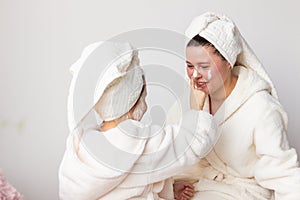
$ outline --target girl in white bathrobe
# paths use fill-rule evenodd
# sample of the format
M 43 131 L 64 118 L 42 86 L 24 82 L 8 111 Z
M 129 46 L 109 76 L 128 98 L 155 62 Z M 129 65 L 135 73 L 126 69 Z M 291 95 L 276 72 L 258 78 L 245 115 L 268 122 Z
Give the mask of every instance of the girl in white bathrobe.
M 106 42 L 91 45 L 84 51 L 81 58 L 72 67 L 74 77 L 71 86 L 69 98 L 69 112 L 77 117 L 71 116 L 71 132 L 67 140 L 67 147 L 59 171 L 59 195 L 61 200 L 87 200 L 106 199 L 110 200 L 137 199 L 173 199 L 173 181 L 170 177 L 196 163 L 208 153 L 217 139 L 214 122 L 210 114 L 201 110 L 202 104 L 194 104 L 204 97 L 203 93 L 192 89 L 195 95 L 191 102 L 191 107 L 196 110 L 188 110 L 177 125 L 163 127 L 155 126 L 147 126 L 139 122 L 147 108 L 145 98 L 147 93 L 143 76 L 143 70 L 140 68 L 136 52 L 128 43 L 124 44 Z M 81 74 L 94 67 L 98 68 L 109 63 L 109 67 L 105 69 L 97 83 L 94 95 L 84 95 L 76 90 L 88 91 L 94 74 L 89 74 L 88 79 L 84 82 Z M 72 97 L 85 97 L 95 96 L 92 105 L 91 109 L 87 114 L 81 109 L 79 113 L 72 108 L 76 101 Z M 95 119 L 94 110 L 102 121 L 99 126 Z M 107 62 L 98 60 L 103 58 L 108 58 Z M 84 101 L 80 101 L 80 107 L 84 106 Z M 92 71 L 96 73 L 97 69 Z
M 290 147 L 287 138 L 287 115 L 278 101 L 274 86 L 255 55 L 240 34 L 234 23 L 228 17 L 208 12 L 194 19 L 186 31 L 186 35 L 189 39 L 186 50 L 187 73 L 190 79 L 194 80 L 196 88 L 205 92 L 207 97 L 204 107 L 213 115 L 218 127 L 219 139 L 211 152 L 194 167 L 177 177 L 178 181 L 184 179 L 194 182 L 195 194 L 192 199 L 223 200 L 267 200 L 271 199 L 280 200 L 300 200 L 300 170 L 296 150 Z

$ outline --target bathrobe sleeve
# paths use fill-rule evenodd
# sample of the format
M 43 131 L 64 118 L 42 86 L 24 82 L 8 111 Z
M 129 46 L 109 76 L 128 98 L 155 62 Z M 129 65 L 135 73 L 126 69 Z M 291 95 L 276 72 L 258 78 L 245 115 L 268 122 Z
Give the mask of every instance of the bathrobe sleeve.
M 151 137 L 147 142 L 144 153 L 136 163 L 133 169 L 134 171 L 141 172 L 142 175 L 134 174 L 127 178 L 128 182 L 126 185 L 136 186 L 153 183 L 164 180 L 181 172 L 192 166 L 198 162 L 210 152 L 218 138 L 217 128 L 212 116 L 206 112 L 202 111 L 189 110 L 183 114 L 180 125 L 169 125 L 157 132 L 159 128 L 155 126 L 151 126 L 143 130 L 152 134 L 156 132 L 155 136 Z
M 264 187 L 274 191 L 275 200 L 300 200 L 300 173 L 299 164 L 297 160 L 297 155 L 295 149 L 289 147 L 287 136 L 287 118 L 285 113 L 282 109 L 275 106 L 276 107 L 269 107 L 263 118 L 259 119 L 260 123 L 256 128 L 254 132 L 254 140 L 257 156 L 260 158 L 255 167 L 255 177 L 259 184 Z

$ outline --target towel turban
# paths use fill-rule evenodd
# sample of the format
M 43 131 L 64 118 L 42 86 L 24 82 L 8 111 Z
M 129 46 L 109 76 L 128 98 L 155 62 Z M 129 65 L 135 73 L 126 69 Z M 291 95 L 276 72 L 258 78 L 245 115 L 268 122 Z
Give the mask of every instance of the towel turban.
M 86 118 L 85 122 L 90 118 L 86 116 L 93 116 L 91 109 L 96 111 L 99 116 L 98 121 L 107 121 L 116 119 L 127 113 L 135 104 L 139 98 L 144 84 L 143 71 L 139 65 L 138 52 L 128 43 L 121 43 L 107 41 L 103 42 L 99 42 L 88 45 L 84 50 L 80 58 L 71 66 L 70 71 L 73 75 L 68 101 L 68 111 L 69 127 L 71 131 Z M 73 98 L 80 98 L 80 101 L 76 101 L 76 107 Z M 74 97 L 75 91 L 77 95 Z
M 127 113 L 135 104 L 140 97 L 144 82 L 143 77 L 143 71 L 139 65 L 139 61 L 138 57 L 137 50 L 133 49 L 129 43 L 119 44 L 121 43 L 112 43 L 112 49 L 108 49 L 116 56 L 116 59 L 111 62 L 103 75 L 99 80 L 97 86 L 95 90 L 95 96 L 94 100 L 95 104 L 95 109 L 99 115 L 101 119 L 107 121 L 116 119 Z

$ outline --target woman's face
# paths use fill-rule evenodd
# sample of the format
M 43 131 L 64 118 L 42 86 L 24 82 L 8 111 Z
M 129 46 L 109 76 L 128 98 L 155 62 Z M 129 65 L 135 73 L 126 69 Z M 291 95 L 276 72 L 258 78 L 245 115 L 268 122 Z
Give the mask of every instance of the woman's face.
M 213 94 L 221 92 L 224 92 L 224 83 L 227 79 L 230 74 L 230 69 L 231 71 L 230 65 L 227 61 L 223 60 L 220 56 L 214 53 L 215 49 L 210 46 L 190 46 L 186 48 L 186 60 L 187 66 L 186 70 L 189 78 L 194 80 L 195 86 L 196 88 L 200 89 L 207 94 Z

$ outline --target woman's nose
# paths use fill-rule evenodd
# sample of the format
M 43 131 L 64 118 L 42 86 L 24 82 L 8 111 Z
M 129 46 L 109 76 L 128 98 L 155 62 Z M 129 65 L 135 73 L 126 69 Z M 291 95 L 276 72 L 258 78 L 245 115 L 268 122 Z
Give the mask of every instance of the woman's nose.
M 201 77 L 202 77 L 202 74 L 195 68 L 194 68 L 192 76 L 194 77 L 192 78 Z

